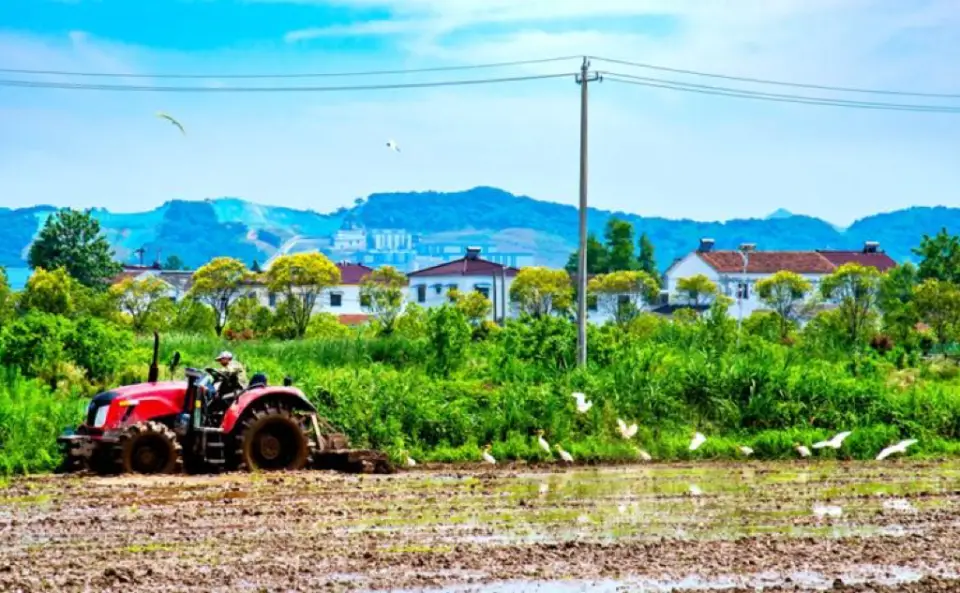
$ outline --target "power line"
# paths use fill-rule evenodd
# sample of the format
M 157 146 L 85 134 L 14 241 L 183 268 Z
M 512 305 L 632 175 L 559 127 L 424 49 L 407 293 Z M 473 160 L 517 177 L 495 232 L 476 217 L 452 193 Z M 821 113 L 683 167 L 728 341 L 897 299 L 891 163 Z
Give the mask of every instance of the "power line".
M 605 80 L 618 83 L 710 95 L 788 103 L 864 109 L 936 113 L 960 114 L 960 106 L 907 104 L 859 101 L 762 92 L 715 86 L 692 84 L 654 78 L 640 77 L 613 72 L 603 72 Z
M 327 92 L 404 89 L 477 85 L 520 82 L 573 76 L 573 73 L 558 73 L 496 78 L 455 80 L 427 82 L 366 85 L 337 86 L 235 87 L 203 87 L 99 84 L 44 82 L 0 79 L 0 87 L 37 88 L 50 89 L 140 92 L 200 92 L 205 93 L 248 92 Z
M 960 99 L 960 94 L 951 94 L 890 90 L 824 85 L 745 77 L 674 68 L 638 62 L 591 56 L 592 59 L 610 63 L 654 70 L 705 77 L 761 84 L 842 92 L 922 97 Z
M 454 66 L 444 66 L 408 69 L 336 72 L 269 74 L 265 73 L 243 74 L 186 74 L 164 73 L 157 74 L 86 72 L 51 70 L 39 70 L 0 68 L 0 73 L 28 75 L 49 75 L 81 77 L 128 78 L 185 79 L 289 79 L 316 78 L 353 77 L 411 74 L 499 68 L 547 63 L 580 59 L 582 56 L 563 56 L 549 58 Z

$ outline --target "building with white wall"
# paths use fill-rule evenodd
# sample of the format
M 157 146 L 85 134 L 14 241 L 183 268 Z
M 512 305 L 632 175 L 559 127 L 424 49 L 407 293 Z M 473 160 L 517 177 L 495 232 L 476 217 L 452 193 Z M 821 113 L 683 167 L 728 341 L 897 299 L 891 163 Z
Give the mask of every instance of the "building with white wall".
M 493 305 L 491 318 L 502 319 L 515 315 L 514 308 L 510 306 L 509 297 L 510 287 L 518 271 L 518 269 L 480 258 L 480 248 L 468 248 L 465 255 L 459 259 L 422 269 L 408 274 L 409 286 L 407 301 L 425 307 L 434 307 L 450 302 L 449 295 L 452 288 L 464 293 L 478 291 L 489 299 Z
M 767 309 L 758 297 L 755 288 L 758 281 L 784 270 L 799 274 L 812 284 L 813 292 L 817 292 L 823 279 L 845 263 L 856 263 L 875 268 L 883 272 L 895 266 L 896 262 L 880 249 L 876 242 L 867 242 L 862 250 L 802 251 L 716 250 L 712 239 L 703 239 L 696 250 L 674 262 L 663 276 L 662 289 L 669 294 L 671 302 L 684 302 L 684 297 L 677 288 L 677 282 L 681 279 L 703 274 L 717 285 L 721 294 L 734 300 L 729 310 L 730 316 L 746 318 L 756 311 Z
M 314 313 L 330 313 L 336 315 L 342 323 L 353 325 L 367 321 L 370 315 L 363 305 L 363 301 L 361 297 L 361 285 L 366 276 L 373 272 L 372 268 L 360 264 L 345 262 L 336 263 L 341 275 L 341 282 L 336 286 L 323 290 L 315 305 Z M 249 284 L 246 289 L 246 294 L 257 298 L 261 305 L 274 309 L 280 301 L 281 297 L 270 292 L 264 284 L 257 282 Z

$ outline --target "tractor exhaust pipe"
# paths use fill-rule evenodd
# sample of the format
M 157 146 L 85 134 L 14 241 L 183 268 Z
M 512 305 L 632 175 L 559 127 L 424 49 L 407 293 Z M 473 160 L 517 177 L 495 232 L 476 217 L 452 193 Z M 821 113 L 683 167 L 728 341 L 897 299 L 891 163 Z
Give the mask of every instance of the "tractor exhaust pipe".
M 148 383 L 156 383 L 159 379 L 159 368 L 158 364 L 159 360 L 159 336 L 158 332 L 154 332 L 154 337 L 153 356 L 147 380 Z

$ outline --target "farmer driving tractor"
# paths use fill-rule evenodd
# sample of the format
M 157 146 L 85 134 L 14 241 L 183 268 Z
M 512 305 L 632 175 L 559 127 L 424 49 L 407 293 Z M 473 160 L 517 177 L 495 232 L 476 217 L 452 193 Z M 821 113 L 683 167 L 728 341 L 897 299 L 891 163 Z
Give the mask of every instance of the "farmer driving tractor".
M 216 359 L 220 364 L 222 368 L 219 372 L 223 378 L 217 390 L 220 397 L 227 396 L 242 390 L 247 382 L 246 373 L 242 364 L 234 360 L 232 353 L 228 351 L 224 351 Z

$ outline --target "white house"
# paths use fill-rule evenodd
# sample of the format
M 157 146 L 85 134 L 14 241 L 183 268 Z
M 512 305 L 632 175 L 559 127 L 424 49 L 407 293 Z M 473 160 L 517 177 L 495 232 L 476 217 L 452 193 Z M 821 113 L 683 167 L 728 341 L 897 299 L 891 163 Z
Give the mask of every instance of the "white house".
M 718 285 L 720 293 L 735 300 L 729 309 L 730 316 L 746 318 L 754 312 L 767 309 L 758 298 L 755 289 L 756 282 L 784 270 L 791 271 L 805 277 L 817 291 L 821 280 L 843 264 L 853 262 L 876 268 L 882 272 L 896 265 L 895 261 L 879 249 L 879 243 L 867 242 L 861 251 L 756 251 L 752 245 L 743 245 L 739 250 L 715 250 L 713 239 L 702 239 L 698 249 L 675 261 L 664 274 L 662 287 L 672 301 L 683 302 L 684 298 L 677 289 L 678 280 L 702 274 Z
M 459 259 L 418 270 L 408 274 L 409 284 L 408 302 L 417 304 L 424 307 L 433 307 L 448 303 L 450 290 L 455 289 L 461 292 L 478 291 L 489 299 L 493 305 L 491 318 L 500 319 L 515 315 L 514 308 L 510 306 L 509 295 L 510 287 L 519 270 L 480 258 L 480 249 L 472 247 L 466 250 L 465 256 Z
M 159 265 L 149 266 L 141 266 L 125 265 L 121 273 L 111 280 L 109 284 L 114 284 L 129 278 L 140 280 L 150 276 L 157 277 L 168 286 L 167 297 L 177 301 L 185 297 L 191 285 L 193 272 L 183 271 L 163 270 Z
M 341 281 L 339 285 L 323 290 L 316 304 L 314 313 L 326 312 L 336 315 L 341 322 L 350 325 L 366 322 L 371 314 L 363 307 L 360 290 L 364 278 L 374 270 L 361 264 L 345 262 L 340 262 L 336 264 L 341 274 Z M 256 297 L 261 305 L 274 309 L 279 301 L 278 296 L 269 292 L 266 286 L 260 283 L 250 283 L 247 289 L 247 294 Z

